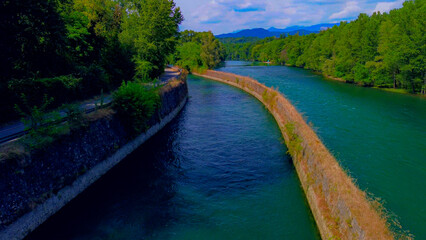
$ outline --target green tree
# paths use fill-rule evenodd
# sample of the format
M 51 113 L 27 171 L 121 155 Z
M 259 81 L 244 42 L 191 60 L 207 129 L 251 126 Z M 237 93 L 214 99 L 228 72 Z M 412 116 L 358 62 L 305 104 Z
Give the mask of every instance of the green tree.
M 198 67 L 203 65 L 203 62 L 201 56 L 201 44 L 200 44 L 196 42 L 186 42 L 181 45 L 177 47 L 177 54 L 179 58 L 176 62 L 178 65 L 188 70 L 193 70 L 190 68 Z
M 213 68 L 221 62 L 224 58 L 223 53 L 223 49 L 220 42 L 214 36 L 211 32 L 206 33 L 208 34 L 204 34 L 202 41 L 201 55 L 200 55 L 204 65 L 208 67 L 209 69 Z
M 148 122 L 151 117 L 160 103 L 160 98 L 157 89 L 148 88 L 139 83 L 133 82 L 129 82 L 127 83 L 123 83 L 121 87 L 114 93 L 113 98 L 113 107 L 124 121 L 129 124 L 128 126 L 132 132 L 136 135 L 146 130 Z
M 38 0 L 21 0 L 19 1 L 2 1 L 0 4 L 0 51 L 3 55 L 0 59 L 1 81 L 7 81 L 14 77 L 28 77 L 38 72 L 41 76 L 49 76 L 61 72 L 66 68 L 63 56 L 65 41 L 64 37 L 66 29 L 60 16 L 57 12 L 57 6 L 54 1 Z
M 391 74 L 393 81 L 393 87 L 396 88 L 397 86 L 397 75 L 399 72 L 399 68 L 401 61 L 401 54 L 400 49 L 396 49 L 402 44 L 402 40 L 400 34 L 401 33 L 398 25 L 393 24 L 391 20 L 386 20 L 382 25 L 380 29 L 380 43 L 378 49 L 379 53 L 383 56 L 383 67 Z
M 166 56 L 174 52 L 177 41 L 178 33 L 178 26 L 183 19 L 179 7 L 176 7 L 174 1 L 164 0 L 134 0 L 125 5 L 127 15 L 123 18 L 122 31 L 119 35 L 121 43 L 131 48 L 134 52 L 133 60 L 136 65 L 143 65 L 141 66 L 136 66 L 136 76 L 141 76 L 146 74 L 137 72 L 142 68 L 151 78 L 158 77 L 163 71 L 166 60 Z
M 196 32 L 187 30 L 180 33 L 180 42 L 177 48 L 177 50 L 173 57 L 174 63 L 191 71 L 196 69 L 203 68 L 211 69 L 217 66 L 220 62 L 224 60 L 225 54 L 225 50 L 222 43 L 217 39 L 214 36 L 211 32 Z

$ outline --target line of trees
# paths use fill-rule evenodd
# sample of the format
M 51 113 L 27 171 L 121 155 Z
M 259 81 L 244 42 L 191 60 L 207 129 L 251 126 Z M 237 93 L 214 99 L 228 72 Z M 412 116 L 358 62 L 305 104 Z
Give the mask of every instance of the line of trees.
M 169 56 L 169 62 L 175 64 L 184 68 L 190 71 L 194 70 L 211 69 L 215 67 L 225 59 L 225 51 L 221 42 L 217 39 L 214 36 L 211 32 L 197 32 L 186 30 L 181 32 L 178 46 L 175 53 Z
M 24 96 L 27 102 L 36 105 L 41 105 L 45 95 L 54 98 L 53 106 L 69 101 L 86 98 L 100 93 L 101 89 L 108 91 L 117 88 L 125 80 L 148 81 L 159 76 L 163 71 L 167 56 L 174 52 L 178 37 L 178 27 L 183 18 L 179 8 L 175 4 L 173 0 L 18 0 L 14 1 L 1 1 L 0 6 L 0 93 L 2 102 L 0 106 L 1 123 L 18 117 L 13 108 Z
M 275 64 L 285 64 L 310 69 L 321 72 L 329 76 L 338 78 L 365 86 L 373 86 L 391 88 L 402 88 L 410 91 L 425 94 L 426 88 L 425 56 L 426 46 L 425 30 L 426 26 L 426 0 L 411 0 L 404 3 L 402 8 L 393 10 L 388 13 L 375 13 L 370 16 L 361 13 L 358 18 L 350 23 L 344 22 L 337 26 L 322 32 L 305 36 L 294 35 L 277 38 L 268 38 L 257 42 L 235 43 L 225 43 L 226 54 L 228 59 L 254 60 L 261 61 L 269 61 Z

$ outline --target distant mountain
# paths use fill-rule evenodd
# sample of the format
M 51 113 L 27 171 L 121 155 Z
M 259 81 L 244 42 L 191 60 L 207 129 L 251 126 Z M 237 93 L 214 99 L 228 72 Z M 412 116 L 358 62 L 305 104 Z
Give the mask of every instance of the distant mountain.
M 279 37 L 281 33 L 276 32 L 272 32 L 262 28 L 256 28 L 254 29 L 246 29 L 235 33 L 231 33 L 216 35 L 217 38 L 232 38 L 251 37 L 263 38 L 270 37 Z
M 284 29 L 280 29 L 272 27 L 267 30 L 263 28 L 246 29 L 239 31 L 231 33 L 221 34 L 215 36 L 218 38 L 235 38 L 252 37 L 259 38 L 274 37 L 278 37 L 284 33 L 287 35 L 294 35 L 298 33 L 301 35 L 307 35 L 313 33 L 317 33 L 321 31 L 332 27 L 340 23 L 326 23 L 324 24 L 319 24 L 311 26 L 294 26 L 288 27 Z
M 320 32 L 321 30 L 325 30 L 332 27 L 337 25 L 338 26 L 341 24 L 339 23 L 322 23 L 324 24 L 320 24 L 309 26 L 293 26 L 282 29 L 280 29 L 272 27 L 268 29 L 268 31 L 275 32 L 290 32 L 298 30 L 304 30 L 312 32 Z
M 312 31 L 304 30 L 302 29 L 284 32 L 279 32 L 271 31 L 261 28 L 257 28 L 255 29 L 249 29 L 238 31 L 240 32 L 216 35 L 217 38 L 244 38 L 249 37 L 258 38 L 275 37 L 279 37 L 281 34 L 294 35 L 299 32 L 299 35 L 307 35 L 311 33 L 315 33 Z

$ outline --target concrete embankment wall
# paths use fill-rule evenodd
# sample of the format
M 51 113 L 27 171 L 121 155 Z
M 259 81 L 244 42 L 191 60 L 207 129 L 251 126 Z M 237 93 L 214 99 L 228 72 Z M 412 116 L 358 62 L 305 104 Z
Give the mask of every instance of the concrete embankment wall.
M 26 159 L 26 164 L 0 163 L 0 239 L 10 240 L 23 238 L 59 210 L 132 152 L 171 121 L 180 111 L 184 106 L 188 97 L 188 90 L 185 76 L 170 81 L 160 89 L 161 106 L 152 117 L 149 122 L 149 129 L 144 133 L 134 138 L 132 133 L 116 115 L 112 109 L 100 110 L 88 117 L 88 125 L 61 138 L 52 143 L 48 148 L 31 154 L 30 159 Z
M 285 141 L 291 155 L 302 186 L 321 235 L 322 239 L 393 239 L 392 233 L 388 228 L 386 221 L 367 199 L 366 193 L 360 190 L 346 173 L 315 133 L 291 103 L 280 93 L 272 88 L 267 87 L 253 79 L 229 73 L 209 70 L 203 73 L 195 73 L 193 74 L 231 85 L 241 89 L 254 96 L 265 105 L 274 117 L 280 128 Z

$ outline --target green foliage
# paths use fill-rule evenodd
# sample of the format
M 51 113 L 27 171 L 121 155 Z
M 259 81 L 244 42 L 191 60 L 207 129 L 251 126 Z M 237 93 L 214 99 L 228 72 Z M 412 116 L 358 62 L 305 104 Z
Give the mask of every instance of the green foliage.
M 300 153 L 302 150 L 303 149 L 301 143 L 302 143 L 302 139 L 295 133 L 295 127 L 294 123 L 288 123 L 284 125 L 285 129 L 285 130 L 289 139 L 288 146 L 288 153 L 293 155 Z
M 203 62 L 203 65 L 210 69 L 214 68 L 216 66 L 222 61 L 223 57 L 223 49 L 221 44 L 214 36 L 210 31 L 205 38 L 204 36 L 202 40 L 201 54 L 201 58 Z
M 78 74 L 82 79 L 82 81 L 80 85 L 81 93 L 82 96 L 92 96 L 95 94 L 99 94 L 101 88 L 102 89 L 109 89 L 109 79 L 104 68 L 97 64 L 91 64 L 87 66 L 80 66 L 78 69 Z
M 0 51 L 2 55 L 0 66 L 2 74 L 0 76 L 0 94 L 2 98 L 1 112 L 5 115 L 0 121 L 7 121 L 18 117 L 14 113 L 13 106 L 20 101 L 20 94 L 24 93 L 30 101 L 36 99 L 35 105 L 42 103 L 40 96 L 47 94 L 56 100 L 48 106 L 53 107 L 78 99 L 90 98 L 102 89 L 109 91 L 119 87 L 122 82 L 134 79 L 138 81 L 148 81 L 159 76 L 163 71 L 166 57 L 174 52 L 178 37 L 178 26 L 183 18 L 179 9 L 172 0 L 128 0 L 124 1 L 106 0 L 22 0 L 18 1 L 4 1 L 0 3 Z
M 303 36 L 295 35 L 282 38 L 268 38 L 257 41 L 225 40 L 225 48 L 228 59 L 235 59 L 265 61 L 269 61 L 275 64 L 285 64 L 318 71 L 330 76 L 339 78 L 365 86 L 388 87 L 407 89 L 411 92 L 420 92 L 425 93 L 426 85 L 425 58 L 425 45 L 426 41 L 425 34 L 426 5 L 424 0 L 409 0 L 404 3 L 401 9 L 392 10 L 389 14 L 374 13 L 370 16 L 361 13 L 356 20 L 349 23 L 342 21 L 340 25 L 319 33 Z
M 263 93 L 262 94 L 262 98 L 263 100 L 269 107 L 274 108 L 276 103 L 274 100 L 278 94 L 276 91 L 272 90 L 273 91 L 265 89 Z
M 175 7 L 175 2 L 166 0 L 134 0 L 125 5 L 127 14 L 123 18 L 122 31 L 119 35 L 120 42 L 125 45 L 130 47 L 134 52 L 133 59 L 137 66 L 137 75 L 143 76 L 147 75 L 151 78 L 157 78 L 163 71 L 166 60 L 166 56 L 174 52 L 177 41 L 178 33 L 178 26 L 183 19 L 179 7 Z M 143 69 L 148 71 L 145 74 L 139 71 Z M 147 67 L 146 61 L 150 63 L 152 67 Z
M 151 81 L 150 76 L 152 76 L 153 75 L 155 70 L 158 70 L 158 67 L 153 65 L 151 62 L 139 59 L 135 59 L 135 71 L 134 80 L 140 82 L 149 82 Z
M 367 86 L 372 85 L 372 82 L 370 78 L 370 74 L 368 69 L 367 69 L 365 65 L 358 63 L 357 63 L 353 70 L 354 70 L 354 79 L 355 83 L 358 83 L 364 86 Z
M 57 111 L 51 112 L 47 112 L 46 110 L 49 105 L 53 102 L 53 98 L 49 98 L 45 94 L 43 103 L 39 106 L 30 104 L 24 93 L 20 96 L 22 101 L 21 105 L 15 105 L 16 111 L 22 116 L 22 120 L 25 124 L 26 128 L 29 132 L 28 133 L 23 140 L 24 144 L 31 149 L 38 149 L 43 148 L 49 145 L 58 136 L 63 134 L 67 132 L 69 126 L 65 125 L 57 124 L 60 119 L 60 115 Z
M 53 101 L 53 98 L 50 98 L 44 95 L 43 103 L 39 106 L 30 104 L 25 94 L 21 94 L 21 105 L 16 104 L 15 107 L 16 110 L 22 117 L 23 122 L 26 124 L 27 131 L 32 129 L 36 130 L 41 128 L 57 119 L 53 118 L 45 112 L 47 108 Z
M 69 129 L 67 125 L 59 125 L 54 124 L 50 125 L 47 125 L 37 129 L 31 129 L 28 134 L 24 137 L 23 142 L 29 149 L 42 149 L 47 147 L 53 143 L 58 137 L 69 133 Z
M 83 116 L 83 112 L 79 105 L 75 104 L 64 104 L 62 107 L 62 108 L 66 114 L 67 123 L 70 129 L 78 129 L 83 126 L 85 125 L 84 117 Z
M 180 43 L 177 47 L 177 51 L 170 59 L 173 63 L 178 65 L 190 71 L 196 69 L 211 69 L 215 67 L 224 60 L 225 55 L 225 51 L 221 42 L 217 39 L 214 36 L 211 32 L 197 32 L 187 30 L 180 33 L 181 36 Z
M 121 87 L 114 93 L 113 98 L 113 107 L 117 112 L 120 117 L 131 129 L 134 134 L 140 133 L 146 130 L 148 121 L 154 113 L 160 103 L 160 98 L 157 89 L 153 88 L 149 88 L 139 83 L 133 82 L 128 82 L 127 84 L 123 83 Z
M 21 77 L 25 78 L 29 77 L 34 73 L 39 72 L 43 75 L 48 74 L 54 74 L 65 70 L 65 60 L 63 56 L 66 44 L 65 39 L 65 29 L 63 21 L 57 11 L 57 6 L 56 1 L 36 0 L 21 0 L 17 1 L 1 1 L 0 6 L 0 37 L 0 51 L 3 55 L 0 59 L 0 69 L 2 73 L 0 77 L 0 82 L 6 82 L 13 78 Z
M 65 76 L 61 76 L 50 78 L 37 78 L 37 77 L 25 79 L 14 79 L 9 82 L 9 88 L 11 92 L 17 93 L 21 95 L 24 94 L 28 100 L 30 102 L 34 105 L 41 105 L 45 99 L 43 97 L 44 95 L 48 95 L 52 97 L 57 103 L 75 99 L 78 94 L 80 90 L 81 78 L 76 78 L 71 75 L 67 75 Z M 49 103 L 50 106 L 58 106 L 53 103 Z M 20 95 L 15 98 L 19 99 Z
M 89 18 L 81 12 L 75 11 L 63 15 L 66 26 L 67 33 L 66 35 L 68 42 L 67 48 L 68 48 L 70 56 L 73 56 L 75 61 L 89 57 L 91 53 L 94 50 L 92 46 L 89 41 L 90 35 L 89 29 L 87 27 L 89 23 Z
M 246 37 L 236 38 L 231 37 L 227 38 L 220 38 L 219 41 L 224 44 L 233 43 L 245 43 L 256 42 L 260 40 L 260 38 L 256 37 Z
M 176 61 L 176 64 L 188 70 L 189 71 L 193 68 L 203 66 L 203 62 L 201 56 L 201 44 L 200 44 L 196 42 L 186 42 L 184 43 L 183 43 L 177 47 L 177 54 L 179 59 L 180 60 Z

